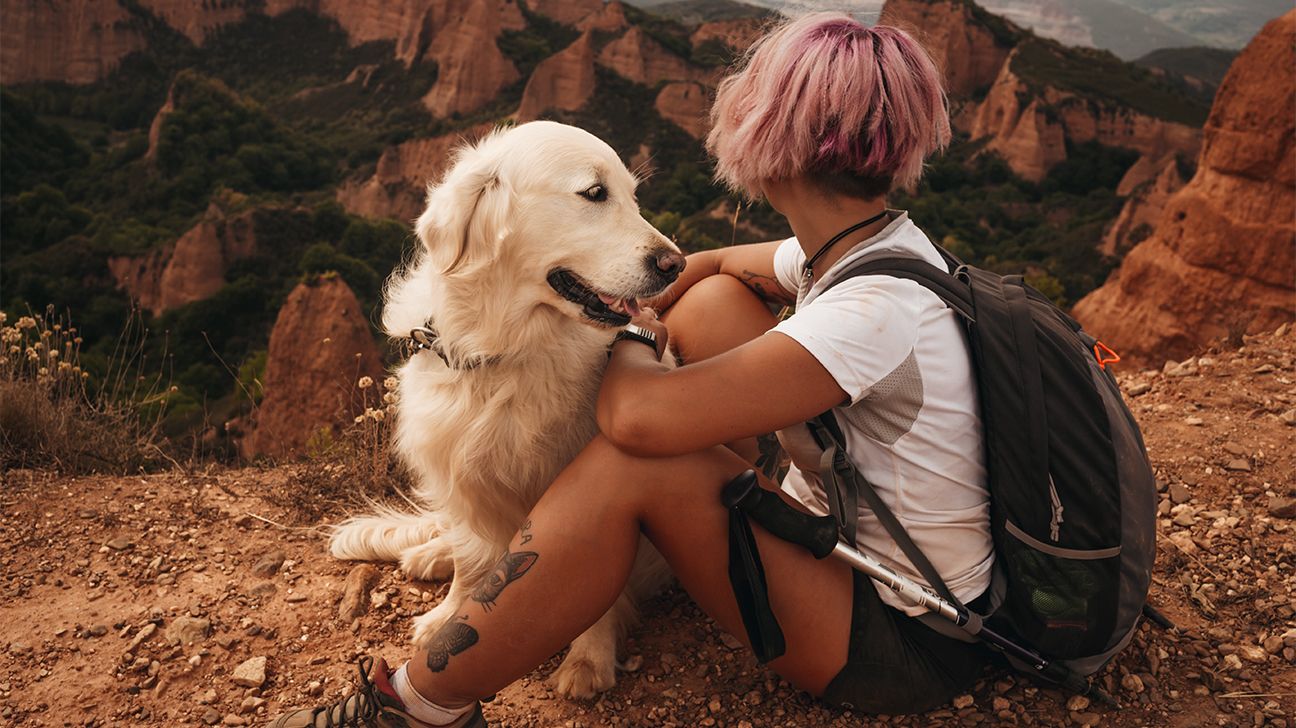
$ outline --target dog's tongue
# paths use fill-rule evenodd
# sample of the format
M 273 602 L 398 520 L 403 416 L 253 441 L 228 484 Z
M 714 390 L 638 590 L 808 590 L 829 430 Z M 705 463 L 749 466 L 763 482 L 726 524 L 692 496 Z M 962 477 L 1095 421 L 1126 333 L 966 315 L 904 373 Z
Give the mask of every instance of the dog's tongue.
M 632 316 L 638 316 L 641 311 L 638 301 L 634 298 L 624 299 L 624 309 Z
M 619 299 L 609 295 L 601 293 L 597 293 L 598 297 L 602 303 L 606 305 L 611 306 L 616 303 Z

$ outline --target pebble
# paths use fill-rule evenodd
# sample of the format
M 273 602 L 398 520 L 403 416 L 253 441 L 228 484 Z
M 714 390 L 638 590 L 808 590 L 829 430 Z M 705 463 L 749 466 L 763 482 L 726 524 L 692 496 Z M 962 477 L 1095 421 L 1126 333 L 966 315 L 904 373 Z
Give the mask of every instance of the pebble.
M 249 696 L 244 698 L 240 704 L 239 711 L 241 713 L 249 713 L 254 712 L 257 708 L 266 703 L 265 699 L 255 696 Z
M 202 718 L 203 722 L 208 725 L 215 725 L 221 721 L 221 714 L 214 709 L 209 709 L 203 714 Z
M 1255 645 L 1241 645 L 1238 649 L 1238 653 L 1241 657 L 1245 661 L 1257 664 L 1262 664 L 1267 661 L 1268 655 L 1264 649 Z
M 121 551 L 129 548 L 133 545 L 129 540 L 123 537 L 118 537 L 106 542 L 106 545 L 113 550 Z
M 1169 495 L 1171 502 L 1177 505 L 1188 502 L 1191 498 L 1191 494 L 1187 486 L 1180 483 L 1176 483 L 1169 486 Z
M 210 632 L 211 624 L 209 620 L 187 616 L 182 616 L 174 619 L 166 629 L 165 637 L 169 644 L 187 646 L 204 640 Z
M 314 697 L 320 697 L 323 693 L 323 684 L 319 681 L 311 681 L 307 686 L 306 693 Z
M 1285 411 L 1279 416 L 1281 421 L 1288 426 L 1296 426 L 1296 408 L 1292 408 Z
M 1067 702 L 1066 706 L 1069 711 L 1076 712 L 1080 712 L 1088 708 L 1091 702 L 1088 697 L 1081 695 L 1073 695 Z
M 1240 671 L 1243 667 L 1241 659 L 1236 653 L 1224 655 L 1223 664 L 1225 670 L 1232 672 Z
M 1296 518 L 1296 498 L 1278 497 L 1273 497 L 1269 499 L 1268 507 L 1268 511 L 1271 516 L 1282 518 Z
M 108 633 L 108 626 L 104 624 L 97 624 L 90 627 L 87 632 L 90 637 L 101 637 Z
M 1226 452 L 1235 457 L 1243 458 L 1247 456 L 1246 450 L 1240 444 L 1233 442 L 1226 442 L 1221 446 Z
M 972 695 L 964 694 L 965 695 L 960 695 L 954 698 L 953 705 L 956 709 L 962 709 L 970 707 L 974 704 L 974 699 Z
M 1121 685 L 1127 690 L 1135 694 L 1139 694 L 1143 692 L 1145 688 L 1142 680 L 1138 675 L 1131 673 L 1124 676 L 1121 681 Z
M 370 564 L 361 564 L 352 568 L 346 577 L 343 596 L 338 607 L 338 620 L 348 624 L 367 612 L 369 605 L 369 592 L 380 577 L 378 570 Z
M 225 725 L 236 726 L 242 726 L 247 725 L 247 720 L 244 718 L 235 714 L 227 714 L 221 722 Z
M 282 551 L 277 550 L 269 553 L 262 557 L 252 568 L 253 574 L 265 578 L 270 578 L 277 574 L 286 559 L 286 554 Z
M 285 601 L 289 603 L 299 603 L 307 601 L 307 595 L 300 593 L 292 593 L 284 597 Z
M 233 671 L 231 676 L 234 683 L 241 686 L 254 688 L 262 686 L 266 679 L 267 656 L 258 656 L 249 659 L 238 665 Z
M 1175 525 L 1186 528 L 1192 526 L 1196 521 L 1196 517 L 1189 508 L 1181 511 L 1174 516 L 1172 521 Z
M 1184 419 L 1184 423 L 1189 426 L 1199 427 L 1204 425 L 1204 420 L 1200 418 L 1196 417 L 1188 417 Z
M 143 626 L 129 644 L 125 651 L 129 653 L 134 652 L 141 644 L 152 636 L 157 630 L 157 625 L 151 622 Z
M 1239 458 L 1230 460 L 1224 465 L 1224 469 L 1233 472 L 1252 472 L 1252 466 L 1248 460 Z
M 1151 390 L 1151 385 L 1145 382 L 1141 382 L 1131 385 L 1127 390 L 1128 395 L 1136 397 L 1145 394 Z

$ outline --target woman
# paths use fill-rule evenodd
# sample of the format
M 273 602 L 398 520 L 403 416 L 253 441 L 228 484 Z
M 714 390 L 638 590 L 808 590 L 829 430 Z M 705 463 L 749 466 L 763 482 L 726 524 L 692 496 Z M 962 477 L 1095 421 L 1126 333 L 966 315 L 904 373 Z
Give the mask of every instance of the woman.
M 490 609 L 470 601 L 434 644 L 393 672 L 379 660 L 356 693 L 337 704 L 282 716 L 274 725 L 483 726 L 478 702 L 540 665 L 605 612 L 624 585 L 642 532 L 665 557 L 692 598 L 731 634 L 746 635 L 728 576 L 728 518 L 718 496 L 723 485 L 751 466 L 756 436 L 778 431 L 794 463 L 783 487 L 810 509 L 823 512 L 825 499 L 816 471 L 820 454 L 801 424 L 832 408 L 846 435 L 849 456 L 880 493 L 959 598 L 971 603 L 988 587 L 992 559 L 980 426 L 967 349 L 952 311 L 914 282 L 877 276 L 852 278 L 830 288 L 831 278 L 865 254 L 888 250 L 942 264 L 939 254 L 904 213 L 885 210 L 885 194 L 894 186 L 915 183 L 925 158 L 948 142 L 949 126 L 938 74 L 925 52 L 901 30 L 862 25 L 841 14 L 815 14 L 781 25 L 751 48 L 740 69 L 719 85 L 708 144 L 723 182 L 753 198 L 764 198 L 788 219 L 796 238 L 695 254 L 675 287 L 635 320 L 656 337 L 623 337 L 613 345 L 596 412 L 602 433 L 569 465 L 541 499 L 505 557 L 505 583 Z M 921 711 L 945 702 L 974 679 L 986 660 L 980 648 L 939 634 L 911 617 L 918 612 L 837 561 L 823 560 L 755 528 L 772 610 L 786 635 L 786 652 L 769 666 L 793 684 L 833 704 L 884 713 Z M 916 580 L 924 581 L 865 508 L 858 513 L 859 546 Z M 659 362 L 668 339 L 686 365 L 674 369 Z M 798 313 L 778 323 L 769 306 L 796 301 Z

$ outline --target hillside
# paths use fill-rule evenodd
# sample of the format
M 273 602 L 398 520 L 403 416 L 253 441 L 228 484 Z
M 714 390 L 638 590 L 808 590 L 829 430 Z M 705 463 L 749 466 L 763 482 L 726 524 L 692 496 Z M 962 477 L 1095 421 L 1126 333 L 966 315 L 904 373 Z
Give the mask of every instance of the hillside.
M 1132 60 L 1160 48 L 1200 44 L 1201 40 L 1166 24 L 1117 0 L 985 0 L 982 4 L 987 9 L 1043 36 L 1071 46 L 1091 47 L 1106 50 L 1125 60 Z
M 68 30 L 68 2 L 36 6 L 5 0 L 5 34 L 5 46 L 0 134 L 0 234 L 6 257 L 0 273 L 0 308 L 15 316 L 50 305 L 71 313 L 84 332 L 83 358 L 92 374 L 102 376 L 122 323 L 138 305 L 152 335 L 145 351 L 171 382 L 168 431 L 177 436 L 212 427 L 211 451 L 231 457 L 238 449 L 221 434 L 252 407 L 233 376 L 262 381 L 271 325 L 297 282 L 332 270 L 353 289 L 368 321 L 376 321 L 380 282 L 413 247 L 407 222 L 421 211 L 424 184 L 442 173 L 450 150 L 496 125 L 546 117 L 583 126 L 607 140 L 628 164 L 653 173 L 639 191 L 646 217 L 690 250 L 788 235 L 787 224 L 767 207 L 742 205 L 714 184 L 702 144 L 710 95 L 723 70 L 758 34 L 763 21 L 735 3 L 697 4 L 688 24 L 613 1 L 411 0 L 397 16 L 365 12 L 346 1 L 175 5 L 154 1 L 97 4 L 89 22 L 99 45 L 64 52 L 82 36 Z M 931 235 L 971 261 L 1027 275 L 1060 303 L 1072 303 L 1101 284 L 1116 261 L 1097 246 L 1125 203 L 1120 188 L 1141 159 L 1155 168 L 1167 153 L 1193 158 L 1203 104 L 1176 86 L 1102 52 L 1073 49 L 1038 38 L 966 0 L 892 0 L 885 9 L 930 39 L 938 59 L 969 59 L 947 65 L 960 136 L 918 189 L 895 197 Z M 95 51 L 94 63 L 59 66 Z
M 1213 46 L 1229 49 L 1241 49 L 1265 23 L 1291 9 L 1291 3 L 1284 0 L 1117 0 L 1123 4 L 1156 18 L 1181 31 L 1201 39 Z
M 376 652 L 400 660 L 410 617 L 438 603 L 447 585 L 409 581 L 391 569 L 353 566 L 327 558 L 317 512 L 300 512 L 302 488 L 329 481 L 329 473 L 309 464 L 271 469 L 178 470 L 141 477 L 71 477 L 36 471 L 9 472 L 0 495 L 0 579 L 6 598 L 0 605 L 0 713 L 9 726 L 259 724 L 286 707 L 336 698 L 355 680 L 354 657 Z M 1283 725 L 1296 710 L 1296 491 L 1289 474 L 1296 471 L 1296 334 L 1286 330 L 1245 339 L 1243 349 L 1211 349 L 1167 374 L 1157 370 L 1121 373 L 1122 386 L 1144 433 L 1159 482 L 1158 554 L 1150 600 L 1179 626 L 1175 632 L 1143 626 L 1132 643 L 1098 679 L 1123 703 L 1120 709 L 1102 707 L 1003 673 L 988 673 L 967 696 L 923 716 L 870 719 L 869 725 L 950 726 L 985 724 L 1152 726 Z M 537 726 L 859 726 L 863 717 L 823 709 L 765 670 L 674 589 L 646 605 L 643 625 L 633 629 L 617 687 L 595 702 L 559 699 L 543 681 L 556 660 L 500 693 L 484 710 L 491 725 L 506 728 Z M 368 584 L 373 606 L 338 617 L 345 583 Z M 237 665 L 264 657 L 264 679 L 254 687 L 236 685 L 229 674 Z M 324 522 L 342 517 L 348 504 L 334 501 L 325 506 Z

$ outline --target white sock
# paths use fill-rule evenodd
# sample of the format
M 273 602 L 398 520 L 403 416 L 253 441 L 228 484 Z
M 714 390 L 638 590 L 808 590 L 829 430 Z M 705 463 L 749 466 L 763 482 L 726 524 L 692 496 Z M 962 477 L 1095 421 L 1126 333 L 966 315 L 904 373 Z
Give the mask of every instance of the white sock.
M 474 702 L 461 707 L 448 708 L 428 700 L 416 691 L 410 682 L 407 672 L 408 661 L 400 667 L 390 678 L 391 685 L 405 706 L 406 711 L 415 718 L 425 723 L 442 728 L 452 728 L 464 722 L 476 706 Z

